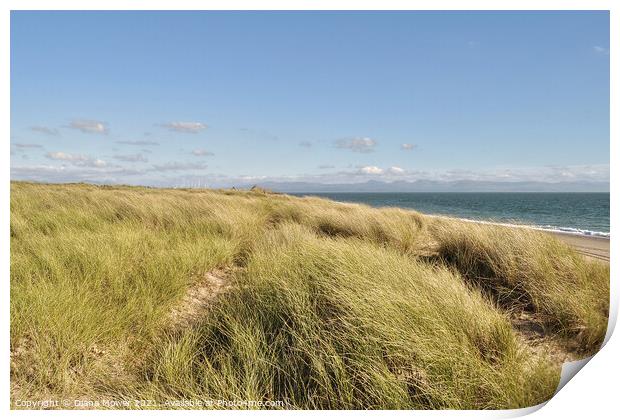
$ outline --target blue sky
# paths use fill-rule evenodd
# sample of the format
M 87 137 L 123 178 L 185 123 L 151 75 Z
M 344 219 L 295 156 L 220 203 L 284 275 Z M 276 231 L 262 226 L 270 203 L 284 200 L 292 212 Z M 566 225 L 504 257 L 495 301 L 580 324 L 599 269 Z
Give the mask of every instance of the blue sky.
M 11 12 L 11 178 L 56 182 L 75 181 L 160 185 L 177 185 L 189 182 L 220 186 L 267 180 L 291 180 L 325 182 L 362 182 L 369 179 L 394 180 L 609 181 L 609 17 L 608 12 Z

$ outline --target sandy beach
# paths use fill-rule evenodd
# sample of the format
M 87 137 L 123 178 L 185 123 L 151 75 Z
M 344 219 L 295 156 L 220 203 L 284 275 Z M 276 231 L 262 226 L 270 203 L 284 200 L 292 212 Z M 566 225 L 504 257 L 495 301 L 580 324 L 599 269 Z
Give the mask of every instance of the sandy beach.
M 534 228 L 530 226 L 502 223 L 454 218 L 438 215 L 429 215 L 432 217 L 443 219 L 450 219 L 462 221 L 470 223 L 487 224 L 503 226 L 507 226 L 512 228 L 525 229 L 534 229 L 542 231 L 552 235 L 573 247 L 581 254 L 589 258 L 610 262 L 610 239 L 602 237 L 592 236 L 591 237 L 569 233 L 556 232 Z
M 581 254 L 588 257 L 609 262 L 610 258 L 610 242 L 609 238 L 595 237 L 589 237 L 565 233 L 552 233 L 558 238 L 575 248 Z

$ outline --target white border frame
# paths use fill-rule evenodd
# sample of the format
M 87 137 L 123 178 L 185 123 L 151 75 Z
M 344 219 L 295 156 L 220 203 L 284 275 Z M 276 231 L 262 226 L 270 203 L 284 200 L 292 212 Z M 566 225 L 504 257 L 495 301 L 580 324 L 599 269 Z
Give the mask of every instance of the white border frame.
M 266 0 L 259 3 L 249 0 L 208 1 L 176 0 L 134 0 L 130 2 L 117 0 L 91 0 L 87 2 L 74 0 L 47 1 L 41 0 L 6 0 L 1 3 L 0 28 L 0 92 L 4 92 L 4 99 L 0 104 L 0 126 L 4 140 L 0 145 L 0 168 L 4 181 L 0 188 L 0 238 L 2 254 L 0 260 L 2 279 L 1 287 L 3 303 L 1 307 L 2 324 L 0 366 L 2 397 L 0 405 L 3 412 L 9 411 L 9 314 L 10 302 L 9 269 L 10 159 L 10 10 L 272 10 L 549 10 L 610 10 L 610 163 L 611 183 L 610 187 L 611 221 L 611 298 L 610 323 L 606 339 L 607 344 L 577 376 L 576 380 L 571 381 L 534 416 L 540 418 L 548 416 L 567 418 L 602 417 L 616 409 L 618 379 L 620 363 L 615 354 L 620 354 L 618 338 L 611 336 L 617 319 L 618 311 L 619 283 L 614 277 L 619 253 L 614 241 L 616 233 L 615 224 L 618 219 L 618 178 L 620 171 L 615 165 L 620 149 L 618 142 L 618 115 L 618 75 L 620 70 L 615 40 L 620 39 L 620 2 L 609 0 L 520 0 L 491 1 L 487 0 L 426 0 L 384 0 L 380 1 L 318 0 L 307 2 L 296 0 Z M 520 416 L 534 411 L 544 405 L 532 409 L 488 411 L 378 411 L 358 412 L 344 411 L 248 412 L 244 411 L 212 412 L 208 416 L 221 417 L 270 416 L 323 417 L 337 415 L 346 418 L 381 415 L 423 418 L 500 418 Z M 72 418 L 79 416 L 167 416 L 171 415 L 204 416 L 205 413 L 189 411 L 176 412 L 164 411 L 155 412 L 119 411 L 29 411 L 11 410 L 9 415 L 28 418 L 50 415 Z

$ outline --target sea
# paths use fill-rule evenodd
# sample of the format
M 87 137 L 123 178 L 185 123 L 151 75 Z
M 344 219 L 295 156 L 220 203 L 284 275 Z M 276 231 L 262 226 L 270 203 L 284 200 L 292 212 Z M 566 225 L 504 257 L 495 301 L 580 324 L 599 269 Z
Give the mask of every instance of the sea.
M 416 210 L 422 213 L 447 216 L 463 219 L 513 225 L 524 225 L 540 229 L 579 235 L 610 238 L 610 193 L 443 193 L 352 193 L 308 193 L 292 194 L 299 196 L 318 196 L 341 202 L 361 203 L 376 207 L 398 207 Z

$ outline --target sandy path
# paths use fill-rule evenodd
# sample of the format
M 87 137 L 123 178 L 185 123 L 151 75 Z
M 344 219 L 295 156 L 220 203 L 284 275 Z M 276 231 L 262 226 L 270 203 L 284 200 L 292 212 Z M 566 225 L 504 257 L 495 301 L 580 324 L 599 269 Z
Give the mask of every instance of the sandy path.
M 190 287 L 178 305 L 174 307 L 169 315 L 168 325 L 173 329 L 180 329 L 185 328 L 201 318 L 206 312 L 211 304 L 217 296 L 229 288 L 228 273 L 218 270 L 214 270 L 204 274 L 200 281 Z

